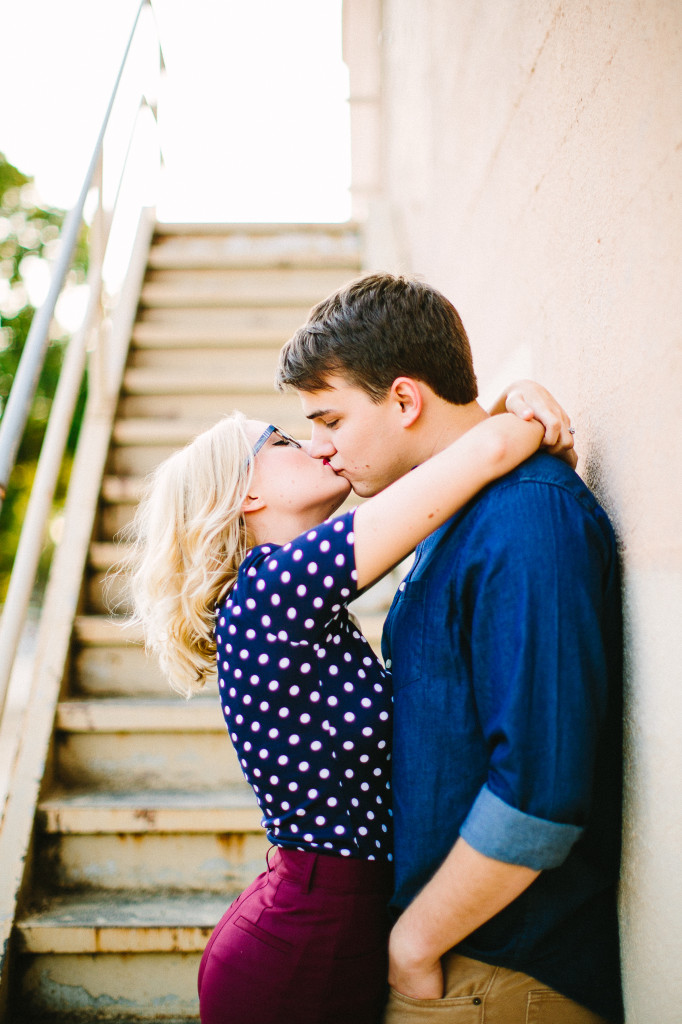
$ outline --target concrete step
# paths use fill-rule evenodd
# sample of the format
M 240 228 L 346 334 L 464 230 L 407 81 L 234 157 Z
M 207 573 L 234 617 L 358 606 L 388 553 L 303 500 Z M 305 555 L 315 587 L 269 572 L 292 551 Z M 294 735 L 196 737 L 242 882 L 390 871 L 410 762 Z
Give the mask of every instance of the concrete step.
M 202 952 L 213 928 L 238 890 L 224 895 L 174 892 L 138 892 L 135 896 L 126 891 L 110 893 L 87 892 L 51 896 L 42 908 L 24 916 L 17 925 L 20 952 L 71 954 L 169 952 Z
M 138 833 L 144 835 L 174 833 L 262 833 L 261 815 L 252 791 L 246 782 L 232 784 L 219 792 L 158 791 L 122 793 L 92 792 L 75 792 L 55 793 L 41 800 L 39 805 L 40 823 L 44 832 L 54 834 L 101 834 Z
M 41 833 L 36 856 L 36 876 L 50 879 L 51 889 L 147 890 L 162 889 L 219 893 L 246 886 L 263 868 L 268 843 L 260 821 L 261 815 L 250 787 L 245 782 L 233 784 L 216 793 L 176 791 L 118 793 L 100 792 L 53 794 L 40 802 L 38 819 Z
M 171 395 L 161 393 L 157 390 L 153 393 L 121 393 L 118 414 L 121 419 L 144 417 L 166 419 L 175 417 L 189 419 L 205 419 L 210 424 L 222 416 L 235 410 L 243 412 L 247 417 L 276 423 L 300 436 L 309 436 L 309 428 L 302 414 L 300 402 L 296 394 L 275 392 L 274 387 L 267 391 L 252 394 L 231 392 L 226 388 L 223 393 L 175 393 Z M 287 422 L 295 427 L 286 427 Z
M 348 232 L 341 238 L 321 233 L 314 234 L 290 231 L 256 237 L 234 233 L 223 236 L 202 236 L 198 234 L 183 236 L 160 236 L 155 239 L 148 264 L 156 269 L 197 269 L 230 268 L 293 267 L 309 269 L 324 266 L 338 268 L 351 273 L 359 273 L 361 265 L 357 237 Z
M 229 349 L 212 346 L 195 346 L 162 348 L 148 347 L 134 349 L 129 353 L 128 370 L 154 370 L 158 375 L 183 373 L 192 376 L 196 374 L 218 376 L 229 382 L 229 387 L 243 387 L 243 382 L 252 387 L 254 382 L 272 391 L 281 344 L 276 344 L 269 347 L 262 346 L 258 348 L 242 346 L 235 346 Z
M 215 792 L 233 783 L 242 783 L 243 776 L 225 727 L 217 695 L 198 696 L 188 702 L 179 697 L 153 699 L 115 698 L 64 702 L 58 708 L 55 748 L 57 784 L 66 789 L 109 791 L 119 793 L 130 792 L 138 789 L 160 791 L 168 790 L 205 791 Z
M 26 1024 L 27 1019 L 42 1024 L 89 1024 L 105 1021 L 109 1024 L 137 1024 L 148 1021 L 170 1023 L 189 1021 L 197 1024 L 199 1017 L 197 979 L 201 952 L 119 954 L 27 954 L 19 958 L 14 981 L 21 993 L 17 1000 L 20 1009 L 11 1024 Z
M 229 231 L 208 233 L 203 225 L 182 233 L 156 233 L 150 255 L 149 265 L 156 268 L 209 267 L 227 267 L 256 268 L 267 266 L 292 267 L 344 267 L 359 272 L 361 264 L 360 253 L 360 238 L 356 225 L 262 225 L 243 228 L 232 227 Z
M 313 305 L 357 275 L 354 269 L 328 269 L 323 267 L 315 269 L 187 270 L 148 270 L 142 290 L 140 300 L 142 306 L 171 308 L 178 307 L 220 308 L 234 306 L 256 306 L 260 307 Z
M 133 346 L 180 345 L 186 338 L 191 343 L 230 346 L 234 345 L 253 344 L 258 348 L 265 340 L 270 345 L 281 345 L 307 318 L 311 303 L 306 302 L 301 304 L 275 305 L 262 308 L 249 306 L 231 306 L 224 308 L 204 308 L 176 306 L 172 307 L 144 307 L 139 310 L 133 333 Z M 326 296 L 322 294 L 315 299 L 315 304 Z
M 50 1013 L 67 1022 L 70 1014 L 79 1014 L 82 1020 L 152 1020 L 198 1018 L 197 976 L 201 955 L 212 930 L 237 893 L 133 893 L 123 892 L 66 894 L 54 897 L 19 921 L 16 930 L 19 955 L 15 975 L 22 1010 L 27 1017 Z
M 251 366 L 235 367 L 234 372 L 231 366 L 224 367 L 223 371 L 196 368 L 190 372 L 183 372 L 179 369 L 139 368 L 131 368 L 126 370 L 123 383 L 123 392 L 128 395 L 164 395 L 171 396 L 193 394 L 204 396 L 233 396 L 236 401 L 243 395 L 254 395 L 269 396 L 274 389 L 274 377 L 275 367 L 270 361 L 266 371 L 272 368 L 272 373 L 268 376 L 266 372 L 259 373 L 256 359 Z

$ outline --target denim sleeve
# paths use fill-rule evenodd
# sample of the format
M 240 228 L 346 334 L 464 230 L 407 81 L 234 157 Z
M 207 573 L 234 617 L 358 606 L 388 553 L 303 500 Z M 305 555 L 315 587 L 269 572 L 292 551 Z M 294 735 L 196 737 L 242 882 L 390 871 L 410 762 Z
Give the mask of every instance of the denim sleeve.
M 590 807 L 596 749 L 607 706 L 608 676 L 603 628 L 604 581 L 611 552 L 607 524 L 562 487 L 528 480 L 496 490 L 494 503 L 482 501 L 460 565 L 457 596 L 470 637 L 473 685 L 479 719 L 489 754 L 487 779 L 459 833 L 478 851 L 493 858 L 542 870 L 560 865 L 582 832 Z

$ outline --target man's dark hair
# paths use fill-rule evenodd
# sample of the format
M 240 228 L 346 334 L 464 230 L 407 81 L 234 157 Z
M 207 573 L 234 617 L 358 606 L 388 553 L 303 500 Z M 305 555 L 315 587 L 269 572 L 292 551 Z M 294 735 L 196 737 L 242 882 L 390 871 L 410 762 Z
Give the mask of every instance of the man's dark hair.
M 387 274 L 372 274 L 352 282 L 330 296 L 311 310 L 308 320 L 285 345 L 280 355 L 276 384 L 281 390 L 290 387 L 303 391 L 324 390 L 331 374 L 341 374 L 350 384 L 362 388 L 376 404 L 385 398 L 394 380 L 400 376 L 412 377 L 425 383 L 440 397 L 454 404 L 466 404 L 476 399 L 478 392 L 469 343 L 464 327 L 454 306 L 437 290 L 415 279 Z

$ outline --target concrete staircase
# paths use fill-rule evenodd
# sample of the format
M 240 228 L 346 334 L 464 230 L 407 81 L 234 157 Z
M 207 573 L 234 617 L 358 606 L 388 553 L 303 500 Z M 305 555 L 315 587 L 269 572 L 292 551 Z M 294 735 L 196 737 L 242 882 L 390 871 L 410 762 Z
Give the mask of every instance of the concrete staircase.
M 52 754 L 38 810 L 28 908 L 19 922 L 10 1021 L 116 1022 L 145 1020 L 188 1021 L 197 1019 L 196 976 L 201 953 L 214 924 L 240 889 L 261 869 L 266 846 L 257 808 L 232 751 L 215 692 L 184 701 L 169 690 L 132 631 L 124 629 L 125 607 L 112 619 L 103 588 L 104 578 L 118 557 L 115 535 L 131 517 L 144 475 L 164 457 L 233 407 L 305 436 L 306 430 L 296 397 L 275 394 L 272 383 L 279 347 L 304 319 L 310 306 L 360 270 L 359 238 L 353 226 L 186 226 L 156 229 L 120 397 L 81 598 L 81 612 L 73 627 L 71 656 L 56 717 Z M 367 615 L 362 625 L 377 643 L 381 615 Z

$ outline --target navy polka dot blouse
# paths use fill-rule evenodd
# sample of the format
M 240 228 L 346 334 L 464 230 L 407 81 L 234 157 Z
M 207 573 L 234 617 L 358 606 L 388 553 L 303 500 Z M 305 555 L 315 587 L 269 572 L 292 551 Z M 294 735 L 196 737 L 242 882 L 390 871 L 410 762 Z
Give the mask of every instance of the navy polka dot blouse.
M 345 605 L 357 595 L 353 540 L 353 511 L 324 523 L 284 546 L 264 545 L 251 550 L 242 564 L 234 587 L 217 610 L 215 629 L 220 697 L 225 720 L 245 776 L 256 794 L 270 842 L 283 847 L 368 859 L 392 859 L 390 784 L 391 701 L 390 680 L 367 641 L 350 619 Z

